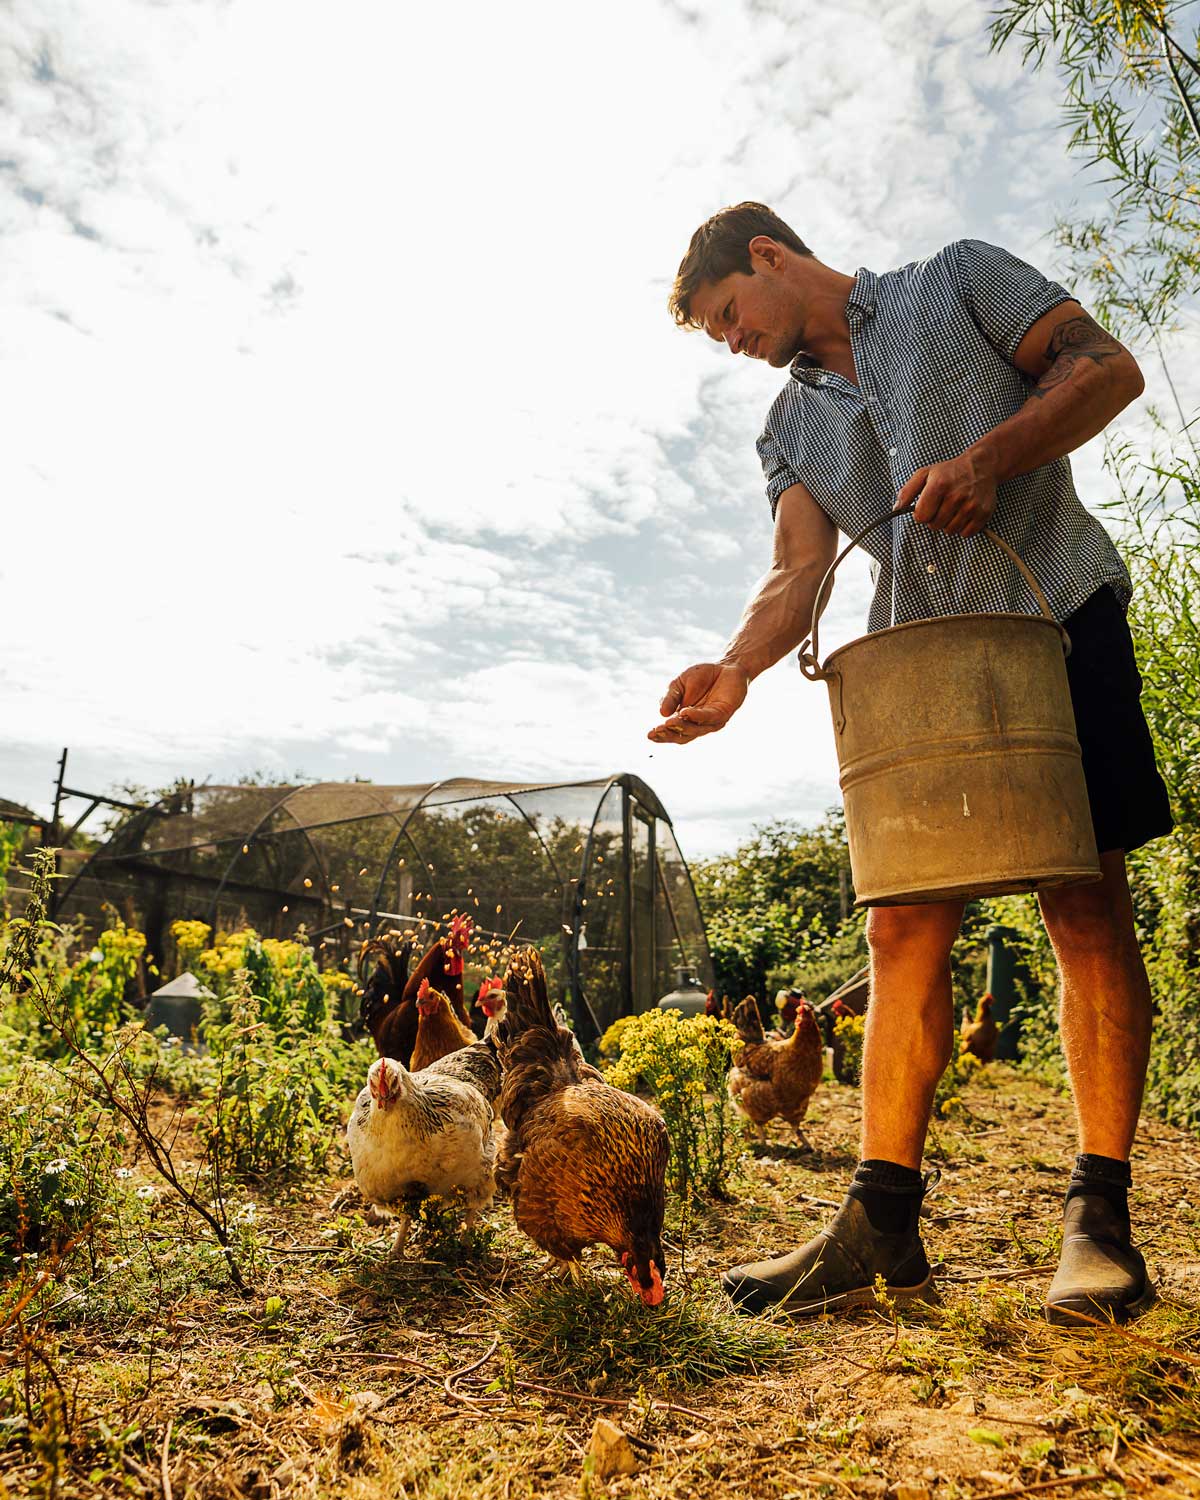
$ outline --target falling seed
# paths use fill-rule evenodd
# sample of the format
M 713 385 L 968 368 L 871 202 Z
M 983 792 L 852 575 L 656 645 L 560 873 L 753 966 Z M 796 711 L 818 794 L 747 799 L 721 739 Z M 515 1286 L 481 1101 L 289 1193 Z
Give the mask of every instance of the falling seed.
M 580 852 L 583 847 L 582 843 L 575 845 L 575 852 Z
M 353 929 L 354 924 L 352 920 L 348 917 L 343 919 L 346 926 Z
M 244 844 L 242 848 L 243 855 L 249 853 L 249 844 Z
M 358 871 L 359 877 L 363 877 L 367 875 L 368 872 L 367 867 L 363 867 Z
M 289 908 L 285 903 L 282 908 L 282 912 L 284 913 L 288 912 Z
M 313 883 L 311 878 L 305 878 L 303 883 L 306 889 L 310 889 Z
M 496 914 L 500 914 L 502 911 L 502 904 L 498 904 L 495 909 L 496 910 Z
M 597 855 L 596 860 L 597 863 L 603 863 L 603 855 Z
M 335 883 L 331 887 L 331 892 L 335 893 L 340 890 L 340 885 Z

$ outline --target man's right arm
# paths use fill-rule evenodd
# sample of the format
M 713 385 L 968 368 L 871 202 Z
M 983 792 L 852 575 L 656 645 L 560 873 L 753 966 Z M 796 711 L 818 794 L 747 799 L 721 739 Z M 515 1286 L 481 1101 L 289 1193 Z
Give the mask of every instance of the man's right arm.
M 659 743 L 684 743 L 721 729 L 744 700 L 750 681 L 798 647 L 809 631 L 815 599 L 821 582 L 836 553 L 837 530 L 803 485 L 796 483 L 782 492 L 777 502 L 772 562 L 748 603 L 738 627 L 718 662 L 693 664 L 672 681 L 659 707 L 665 721 L 650 731 L 648 738 Z

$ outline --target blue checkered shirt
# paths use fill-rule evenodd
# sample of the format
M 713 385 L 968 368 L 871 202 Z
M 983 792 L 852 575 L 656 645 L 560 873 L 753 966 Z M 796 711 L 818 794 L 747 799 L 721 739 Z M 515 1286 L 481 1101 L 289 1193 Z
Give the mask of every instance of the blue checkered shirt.
M 928 258 L 881 275 L 859 269 L 846 306 L 858 386 L 802 354 L 791 363 L 790 378 L 769 412 L 757 446 L 773 511 L 783 490 L 799 481 L 844 534 L 853 535 L 891 511 L 900 488 L 918 468 L 956 457 L 1023 407 L 1033 385 L 1012 362 L 1021 338 L 1040 317 L 1072 295 L 1012 254 L 979 241 L 962 240 Z M 875 589 L 867 626 L 872 631 L 916 619 L 966 612 L 1035 612 L 1037 604 L 1009 560 L 981 534 L 967 539 L 941 534 L 906 515 L 872 533 L 862 544 L 872 558 Z M 1020 554 L 1038 579 L 1057 618 L 1061 621 L 1106 583 L 1126 606 L 1131 592 L 1130 577 L 1107 533 L 1076 496 L 1069 460 L 1064 457 L 1001 484 L 990 526 Z

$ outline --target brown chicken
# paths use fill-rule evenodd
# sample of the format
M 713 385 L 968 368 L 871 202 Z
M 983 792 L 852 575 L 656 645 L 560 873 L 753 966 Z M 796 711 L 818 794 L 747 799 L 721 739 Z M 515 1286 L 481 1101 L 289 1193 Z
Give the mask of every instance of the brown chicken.
M 861 1048 L 857 1049 L 856 1056 L 848 1056 L 845 1041 L 837 1026 L 839 1020 L 856 1017 L 857 1013 L 840 998 L 835 998 L 828 1012 L 834 1077 L 840 1083 L 850 1085 L 860 1083 Z
M 813 1008 L 805 1001 L 800 1003 L 792 1035 L 785 1041 L 764 1040 L 756 1004 L 750 996 L 737 1007 L 734 1019 L 744 1043 L 729 1076 L 728 1087 L 735 1106 L 755 1127 L 760 1139 L 765 1138 L 764 1126 L 772 1119 L 781 1118 L 794 1127 L 798 1141 L 808 1148 L 801 1126 L 811 1099 L 821 1080 L 824 1064 L 824 1043 Z
M 766 1039 L 756 996 L 748 995 L 733 1009 L 728 1017 L 737 1030 L 740 1040 L 745 1043 L 762 1044 Z
M 504 1070 L 499 1112 L 508 1131 L 498 1156 L 498 1180 L 510 1191 L 517 1225 L 576 1280 L 580 1273 L 579 1260 L 584 1247 L 597 1241 L 613 1249 L 636 1295 L 649 1307 L 662 1302 L 666 1263 L 661 1240 L 669 1140 L 663 1117 L 651 1105 L 607 1083 L 576 1051 L 571 1030 L 556 1023 L 548 997 L 544 969 L 536 950 L 525 950 L 512 960 L 505 977 L 509 1008 L 497 1034 Z
M 417 995 L 423 981 L 447 996 L 455 1016 L 464 1025 L 468 1025 L 463 992 L 463 956 L 471 937 L 471 919 L 454 917 L 448 933 L 436 940 L 410 975 L 412 944 L 408 939 L 398 945 L 395 938 L 373 938 L 365 942 L 360 953 L 359 974 L 362 991 L 361 1018 L 372 1034 L 379 1055 L 390 1057 L 409 1067 L 417 1034 L 419 1017 Z M 367 964 L 374 957 L 375 969 L 367 976 Z
M 410 1072 L 417 1072 L 452 1053 L 475 1044 L 476 1038 L 470 1028 L 462 1023 L 452 1011 L 447 996 L 439 990 L 434 989 L 426 978 L 418 988 L 417 1003 L 419 1022 L 411 1059 Z
M 960 1029 L 963 1040 L 963 1050 L 972 1054 L 982 1062 L 993 1062 L 995 1058 L 1000 1028 L 991 1014 L 995 998 L 989 993 L 985 993 L 980 1000 L 973 1021 L 965 1011 Z

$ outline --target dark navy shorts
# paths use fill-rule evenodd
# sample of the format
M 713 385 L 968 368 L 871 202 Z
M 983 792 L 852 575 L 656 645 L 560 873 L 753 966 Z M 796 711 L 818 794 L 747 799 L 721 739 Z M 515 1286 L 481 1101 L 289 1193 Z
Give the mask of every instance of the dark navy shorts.
M 1132 850 L 1172 830 L 1173 824 L 1167 789 L 1156 764 L 1150 732 L 1140 704 L 1141 683 L 1128 624 L 1115 592 L 1104 585 L 1063 622 L 1073 646 L 1066 665 L 1098 851 Z

